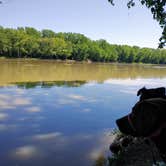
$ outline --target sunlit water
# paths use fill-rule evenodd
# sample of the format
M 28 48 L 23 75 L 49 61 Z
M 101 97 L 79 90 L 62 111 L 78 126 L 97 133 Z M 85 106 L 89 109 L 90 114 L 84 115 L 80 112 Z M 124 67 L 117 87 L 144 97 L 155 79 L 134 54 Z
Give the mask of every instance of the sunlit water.
M 148 88 L 162 86 L 166 86 L 166 66 L 150 65 L 95 64 L 78 64 L 58 63 L 54 61 L 40 61 L 8 60 L 0 60 L 0 160 L 0 165 L 5 166 L 64 166 L 68 165 L 73 166 L 92 166 L 97 158 L 102 155 L 111 155 L 109 151 L 109 146 L 112 141 L 111 130 L 116 127 L 115 120 L 120 117 L 128 113 L 138 99 L 136 95 L 138 89 L 144 86 Z

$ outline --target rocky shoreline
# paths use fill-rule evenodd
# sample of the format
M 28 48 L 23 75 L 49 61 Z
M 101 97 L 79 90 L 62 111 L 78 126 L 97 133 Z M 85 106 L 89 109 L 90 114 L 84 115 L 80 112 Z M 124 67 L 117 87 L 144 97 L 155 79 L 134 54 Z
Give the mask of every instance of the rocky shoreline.
M 119 152 L 117 148 L 117 153 L 115 154 L 114 152 L 112 155 L 109 159 L 109 165 L 112 166 L 166 166 L 161 156 L 163 154 L 160 154 L 155 144 L 151 141 L 145 138 L 135 138 L 130 136 L 126 136 L 119 134 L 118 133 L 113 143 L 115 146 L 116 144 L 118 149 L 119 147 Z M 131 140 L 128 142 L 122 141 L 124 140 Z

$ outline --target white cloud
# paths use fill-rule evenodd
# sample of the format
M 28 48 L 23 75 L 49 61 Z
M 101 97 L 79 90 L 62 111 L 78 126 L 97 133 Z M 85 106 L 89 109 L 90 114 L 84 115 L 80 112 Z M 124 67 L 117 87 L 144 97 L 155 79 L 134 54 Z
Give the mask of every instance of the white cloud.
M 0 107 L 3 107 L 8 105 L 8 103 L 6 101 L 2 100 L 0 100 Z
M 75 101 L 67 99 L 59 99 L 58 98 L 57 103 L 61 105 L 71 104 L 75 103 Z
M 74 100 L 79 100 L 83 101 L 87 99 L 83 96 L 79 95 L 72 94 L 67 96 L 69 97 L 67 98 L 76 99 Z
M 34 106 L 35 107 L 30 107 L 25 109 L 26 111 L 31 112 L 40 112 L 40 110 L 41 112 L 40 107 Z
M 2 113 L 0 113 L 0 121 L 3 120 L 5 120 L 9 117 L 8 114 Z
M 0 108 L 1 110 L 8 109 L 14 109 L 17 107 L 15 106 L 19 106 L 30 105 L 31 104 L 31 100 L 28 98 L 24 98 L 13 96 L 6 95 L 4 94 L 0 94 Z
M 30 105 L 31 103 L 30 99 L 26 98 L 17 98 L 12 101 L 13 105 L 18 105 L 16 106 L 21 105 L 19 106 L 26 105 Z
M 88 108 L 86 108 L 80 111 L 84 112 L 87 113 L 87 112 L 91 112 L 92 110 Z
M 59 132 L 51 132 L 53 133 L 39 134 L 35 135 L 31 138 L 34 140 L 45 141 L 46 140 L 55 139 L 60 136 L 63 135 Z
M 104 82 L 104 83 L 113 84 L 119 85 L 130 86 L 141 86 L 139 87 L 147 86 L 149 88 L 159 86 L 165 86 L 166 79 L 109 79 L 105 81 Z
M 37 147 L 31 145 L 27 145 L 25 146 L 19 147 L 12 151 L 12 156 L 17 159 L 24 160 L 32 159 L 33 158 L 37 158 L 35 157 L 40 156 L 41 152 L 40 151 Z
M 0 99 L 7 100 L 11 99 L 11 96 L 4 94 L 0 94 Z
M 6 109 L 12 109 L 17 108 L 11 104 L 10 101 L 1 100 L 0 98 L 0 109 L 3 109 L 1 110 Z
M 73 102 L 79 101 L 86 102 L 96 102 L 96 99 L 95 99 L 91 97 L 83 96 L 81 95 L 71 94 L 67 96 L 68 98 L 73 100 Z
M 16 89 L 15 92 L 20 95 L 25 94 L 25 90 L 18 88 L 20 89 Z

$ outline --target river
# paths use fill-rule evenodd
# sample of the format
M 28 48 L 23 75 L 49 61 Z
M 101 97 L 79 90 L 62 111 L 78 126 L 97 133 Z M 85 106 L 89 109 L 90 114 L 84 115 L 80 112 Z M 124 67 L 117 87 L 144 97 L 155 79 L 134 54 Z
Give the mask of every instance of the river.
M 115 120 L 120 117 L 130 112 L 133 105 L 138 101 L 137 90 L 143 87 L 152 88 L 166 85 L 166 65 L 123 64 L 77 63 L 58 62 L 51 60 L 26 60 L 20 59 L 16 60 L 8 59 L 0 60 L 0 160 L 0 165 L 5 166 L 64 166 L 68 165 L 73 166 L 92 166 L 98 158 L 102 155 L 106 156 L 111 155 L 109 151 L 109 146 L 112 141 L 111 131 L 116 127 Z

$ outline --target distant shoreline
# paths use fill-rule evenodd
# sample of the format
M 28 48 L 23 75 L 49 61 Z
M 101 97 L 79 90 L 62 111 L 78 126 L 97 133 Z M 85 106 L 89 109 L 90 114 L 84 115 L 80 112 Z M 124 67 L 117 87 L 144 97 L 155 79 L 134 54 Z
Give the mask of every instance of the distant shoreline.
M 18 60 L 23 61 L 53 61 L 59 63 L 57 62 L 61 63 L 78 64 L 121 64 L 126 65 L 124 64 L 129 65 L 155 65 L 166 66 L 166 64 L 161 64 L 147 63 L 138 62 L 140 63 L 133 62 L 131 63 L 123 62 L 104 62 L 88 61 L 81 61 L 73 60 L 65 59 L 67 60 L 55 59 L 50 59 L 34 58 L 14 58 L 4 57 L 0 57 L 0 60 L 16 60 L 20 61 Z
M 116 63 L 141 63 L 148 64 L 146 63 L 153 64 L 166 64 L 166 49 L 141 48 L 137 46 L 121 45 L 108 43 L 106 40 L 102 39 L 96 40 L 92 40 L 83 34 L 67 32 L 61 32 L 57 33 L 53 31 L 48 29 L 44 29 L 39 31 L 34 28 L 30 27 L 18 27 L 17 29 L 9 28 L 5 28 L 0 25 L 0 57 L 13 58 L 24 58 L 47 59 L 53 59 L 58 61 L 77 62 L 85 62 L 89 63 L 93 62 Z

